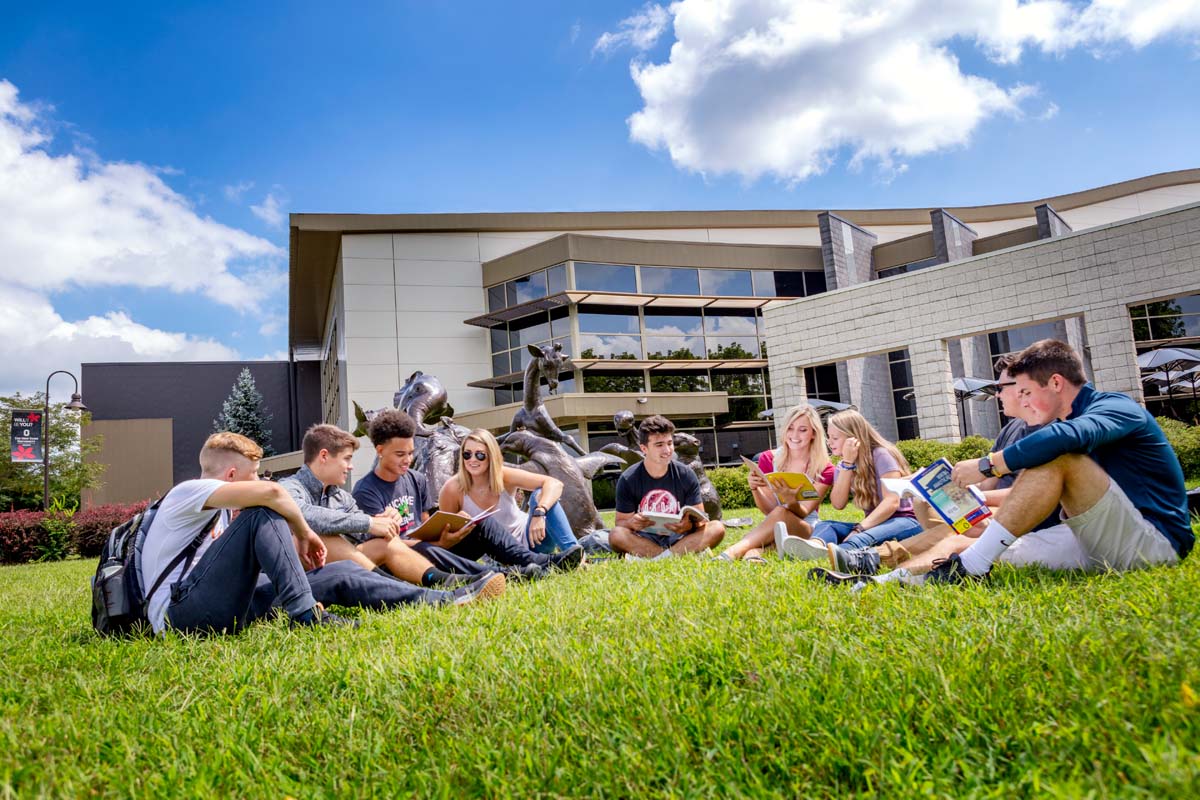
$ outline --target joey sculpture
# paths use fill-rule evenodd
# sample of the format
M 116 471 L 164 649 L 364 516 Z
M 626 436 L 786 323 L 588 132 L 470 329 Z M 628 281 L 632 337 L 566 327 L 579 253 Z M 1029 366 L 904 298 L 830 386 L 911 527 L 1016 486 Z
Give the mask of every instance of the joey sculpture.
M 685 432 L 677 431 L 674 435 L 675 458 L 693 471 L 699 481 L 704 508 L 710 519 L 716 520 L 721 519 L 722 511 L 718 493 L 706 473 L 700 456 L 701 442 L 696 436 Z

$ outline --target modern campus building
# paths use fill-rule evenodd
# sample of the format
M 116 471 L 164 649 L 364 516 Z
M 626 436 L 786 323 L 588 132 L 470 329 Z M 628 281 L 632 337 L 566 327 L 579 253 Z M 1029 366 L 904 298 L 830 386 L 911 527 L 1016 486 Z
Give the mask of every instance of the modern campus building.
M 992 436 L 999 426 L 995 402 L 955 404 L 954 376 L 992 378 L 992 358 L 1050 334 L 1067 339 L 1088 355 L 1099 386 L 1141 395 L 1134 350 L 1200 333 L 1200 299 L 1185 296 L 1200 291 L 1200 228 L 1200 170 L 1184 170 L 1054 197 L 989 206 L 883 210 L 422 214 L 291 214 L 290 345 L 297 357 L 320 358 L 324 419 L 351 427 L 354 402 L 364 408 L 390 407 L 394 392 L 414 370 L 435 374 L 445 383 L 459 423 L 505 430 L 520 400 L 528 344 L 558 343 L 575 360 L 548 409 L 591 450 L 611 440 L 613 412 L 663 413 L 701 438 L 707 462 L 722 462 L 766 448 L 775 439 L 772 425 L 759 413 L 809 397 L 854 403 L 888 436 L 954 439 L 968 432 Z M 1147 312 L 1174 314 L 1175 322 L 1143 321 L 1135 346 L 1134 328 Z
M 255 365 L 269 407 L 280 419 L 277 448 L 295 446 L 304 426 L 316 418 L 354 429 L 355 410 L 392 406 L 394 394 L 414 370 L 440 377 L 461 424 L 504 431 L 519 405 L 528 345 L 559 344 L 574 360 L 547 406 L 557 421 L 591 451 L 614 439 L 614 412 L 662 413 L 700 438 L 707 463 L 726 463 L 774 444 L 776 430 L 762 412 L 814 398 L 856 404 L 887 437 L 955 439 L 970 432 L 994 437 L 1000 423 L 994 400 L 961 400 L 954 391 L 954 377 L 992 378 L 992 359 L 1048 335 L 1066 339 L 1083 351 L 1098 388 L 1131 393 L 1157 412 L 1194 413 L 1190 391 L 1144 388 L 1136 353 L 1168 344 L 1200 344 L 1200 169 L 1154 175 L 1061 196 L 987 206 L 878 210 L 422 214 L 291 214 L 289 363 Z M 110 470 L 104 500 L 138 498 L 110 481 L 119 474 L 136 483 L 152 455 L 175 469 L 162 488 L 191 476 L 193 454 L 241 364 L 203 377 L 212 365 L 85 365 L 83 392 L 106 436 L 104 461 L 133 452 L 143 463 Z M 163 422 L 165 397 L 191 411 Z M 369 467 L 370 448 L 362 448 L 355 473 Z M 204 396 L 185 387 L 212 387 Z M 132 398 L 154 398 L 154 409 Z

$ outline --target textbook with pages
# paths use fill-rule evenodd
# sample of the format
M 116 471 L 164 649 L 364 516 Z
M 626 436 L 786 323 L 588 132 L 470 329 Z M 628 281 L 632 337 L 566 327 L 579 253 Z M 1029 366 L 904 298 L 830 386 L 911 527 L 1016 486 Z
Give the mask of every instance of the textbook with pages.
M 752 459 L 742 456 L 742 460 L 752 472 L 768 481 L 769 486 L 771 480 L 782 480 L 789 488 L 798 490 L 797 494 L 798 498 L 806 500 L 819 498 L 819 494 L 811 480 L 808 476 L 802 473 L 788 472 L 772 472 L 765 475 Z
M 947 459 L 941 458 L 907 478 L 890 479 L 884 478 L 880 480 L 887 490 L 901 496 L 907 495 L 918 497 L 926 502 L 958 533 L 962 533 L 981 521 L 991 516 L 992 511 L 988 507 L 981 492 L 974 486 L 962 488 L 951 481 L 952 466 Z
M 493 506 L 472 517 L 441 511 L 437 511 L 418 527 L 402 534 L 403 538 L 412 538 L 424 541 L 436 541 L 439 537 L 448 524 L 451 532 L 457 532 L 468 525 L 472 525 L 494 514 L 497 510 L 497 506 Z

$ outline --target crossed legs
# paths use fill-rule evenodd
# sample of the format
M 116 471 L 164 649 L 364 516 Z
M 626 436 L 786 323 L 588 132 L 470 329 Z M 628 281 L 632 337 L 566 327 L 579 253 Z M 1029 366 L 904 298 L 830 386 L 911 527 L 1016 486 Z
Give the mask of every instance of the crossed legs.
M 788 534 L 802 538 L 808 538 L 813 530 L 808 523 L 790 512 L 784 506 L 778 506 L 769 512 L 761 523 L 724 551 L 731 558 L 737 560 L 745 557 L 753 551 L 761 548 L 774 546 L 774 534 L 776 523 L 782 522 L 787 526 Z

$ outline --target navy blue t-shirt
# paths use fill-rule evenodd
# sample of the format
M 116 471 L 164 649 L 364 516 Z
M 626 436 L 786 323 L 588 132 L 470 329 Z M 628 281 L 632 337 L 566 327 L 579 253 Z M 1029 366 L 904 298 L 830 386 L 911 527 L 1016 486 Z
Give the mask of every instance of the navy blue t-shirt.
M 403 535 L 409 529 L 419 526 L 423 514 L 432 510 L 434 505 L 429 498 L 427 481 L 424 475 L 410 469 L 395 481 L 389 482 L 382 479 L 373 471 L 356 482 L 352 494 L 360 509 L 371 516 L 378 515 L 387 507 L 393 507 L 400 515 L 399 535 Z
M 660 478 L 651 477 L 642 462 L 626 469 L 619 478 L 616 490 L 616 511 L 624 513 L 632 513 L 644 511 L 654 511 L 677 514 L 682 506 L 700 506 L 702 502 L 700 485 L 694 471 L 673 459 L 668 466 L 667 472 Z

